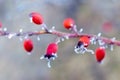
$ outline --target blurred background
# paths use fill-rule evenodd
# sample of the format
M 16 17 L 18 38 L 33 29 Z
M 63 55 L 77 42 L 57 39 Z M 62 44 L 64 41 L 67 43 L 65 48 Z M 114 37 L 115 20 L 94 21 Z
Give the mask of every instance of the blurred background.
M 34 41 L 34 49 L 31 56 L 28 56 L 26 52 L 23 47 L 23 43 L 21 42 L 20 41 L 18 37 L 15 37 L 11 39 L 9 39 L 6 37 L 0 37 L 0 80 L 119 80 L 120 78 L 120 50 L 118 46 L 114 46 L 114 51 L 110 51 L 110 49 L 105 50 L 107 53 L 103 63 L 99 65 L 96 61 L 95 56 L 88 53 L 87 53 L 83 55 L 79 55 L 74 52 L 74 47 L 77 43 L 77 39 L 73 39 L 67 40 L 59 44 L 58 58 L 54 61 L 51 63 L 52 67 L 50 70 L 47 66 L 47 64 L 45 60 L 40 60 L 39 57 L 43 55 L 47 46 L 49 43 L 54 41 L 56 37 L 57 36 L 49 35 L 42 35 L 40 36 L 41 40 L 39 41 L 38 42 L 36 36 L 29 37 Z M 83 28 L 85 34 L 86 33 L 91 34 L 95 34 L 97 35 L 100 31 L 102 34 L 102 36 L 110 38 L 116 37 L 116 39 L 120 40 L 120 35 L 119 37 L 120 31 L 120 0 L 0 0 L 0 22 L 2 22 L 3 26 L 1 27 L 9 29 L 6 31 L 11 32 L 17 32 L 21 29 L 23 29 L 23 31 L 33 31 L 40 30 L 40 27 L 32 23 L 30 23 L 29 18 L 29 13 L 34 12 L 38 12 L 42 14 L 44 18 L 44 21 L 50 29 L 53 25 L 58 30 L 65 32 L 70 32 L 64 29 L 62 24 L 64 19 L 68 17 L 70 17 L 74 19 L 77 25 L 77 29 Z M 96 46 L 91 45 L 89 48 L 95 50 Z M 108 24 L 107 28 L 104 24 Z

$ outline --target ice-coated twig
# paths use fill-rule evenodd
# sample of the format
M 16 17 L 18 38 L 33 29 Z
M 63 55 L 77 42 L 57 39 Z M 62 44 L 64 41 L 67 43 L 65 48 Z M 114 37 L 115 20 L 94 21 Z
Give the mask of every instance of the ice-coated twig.
M 47 63 L 49 69 L 50 67 L 51 69 L 51 64 L 49 63 L 51 63 L 49 59 Z
M 78 47 L 75 46 L 75 47 L 74 51 L 78 54 L 84 54 L 86 52 L 93 54 L 94 54 L 94 51 L 90 49 L 88 49 L 85 47 L 84 46 Z
M 105 44 L 109 44 L 110 46 L 110 44 L 120 46 L 120 41 L 116 40 L 112 40 L 108 38 L 100 36 L 99 38 L 98 35 L 95 35 L 83 33 L 76 33 L 78 34 L 74 33 L 71 33 L 63 32 L 55 30 L 51 32 L 49 31 L 43 30 L 39 30 L 41 31 L 37 31 L 33 32 L 35 31 L 23 32 L 17 32 L 15 33 L 16 35 L 12 37 L 18 36 L 20 37 L 24 36 L 23 37 L 27 35 L 28 37 L 33 36 L 47 34 L 56 35 L 54 36 L 62 37 L 67 35 L 69 38 L 78 38 L 84 36 L 89 36 L 87 37 L 91 38 L 91 43 L 95 43 L 94 44 L 96 43 L 96 38 L 98 40 L 102 40 Z M 4 31 L 0 31 L 0 36 L 8 36 L 13 32 L 8 32 L 5 30 L 6 31 L 2 30 Z

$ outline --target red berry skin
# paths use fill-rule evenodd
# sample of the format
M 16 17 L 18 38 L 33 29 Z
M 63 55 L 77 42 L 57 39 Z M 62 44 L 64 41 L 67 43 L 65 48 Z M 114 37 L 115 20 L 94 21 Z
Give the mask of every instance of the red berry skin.
M 30 17 L 32 18 L 32 22 L 38 25 L 41 25 L 43 23 L 43 19 L 42 15 L 36 12 L 32 12 L 31 14 L 30 12 Z
M 66 18 L 63 22 L 63 24 L 64 28 L 69 29 L 73 27 L 75 23 L 73 19 L 71 18 Z
M 102 24 L 104 25 L 102 27 L 103 31 L 108 32 L 112 31 L 113 25 L 111 22 L 106 22 Z
M 55 43 L 50 43 L 47 48 L 46 53 L 46 55 L 52 55 L 57 53 L 58 49 L 58 45 Z
M 0 29 L 2 27 L 2 23 L 0 21 Z
M 100 62 L 104 59 L 105 55 L 105 49 L 101 47 L 100 47 L 96 49 L 95 54 L 97 62 Z
M 88 36 L 83 36 L 81 37 L 80 37 L 79 41 L 82 42 L 83 42 L 84 47 L 88 47 L 90 43 L 90 38 L 86 37 Z
M 33 49 L 33 44 L 32 40 L 28 39 L 25 39 L 23 45 L 24 43 L 24 48 L 27 52 L 31 52 Z

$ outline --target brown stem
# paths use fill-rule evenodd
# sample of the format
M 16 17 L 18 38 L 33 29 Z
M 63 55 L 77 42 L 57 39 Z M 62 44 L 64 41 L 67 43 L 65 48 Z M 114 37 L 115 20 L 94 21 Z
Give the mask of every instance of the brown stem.
M 66 37 L 67 36 L 69 38 L 78 38 L 84 36 L 88 36 L 90 38 L 95 37 L 99 40 L 101 40 L 107 44 L 120 46 L 120 41 L 116 40 L 112 41 L 114 40 L 104 37 L 99 37 L 96 35 L 89 34 L 81 33 L 70 33 L 62 32 L 54 30 L 53 31 L 39 30 L 41 31 L 34 32 L 30 31 L 32 32 L 23 32 L 11 33 L 4 31 L 0 31 L 0 36 L 9 36 L 11 34 L 16 34 L 13 36 L 27 36 L 25 35 L 30 36 L 39 35 L 46 34 L 50 34 L 55 35 L 59 37 Z

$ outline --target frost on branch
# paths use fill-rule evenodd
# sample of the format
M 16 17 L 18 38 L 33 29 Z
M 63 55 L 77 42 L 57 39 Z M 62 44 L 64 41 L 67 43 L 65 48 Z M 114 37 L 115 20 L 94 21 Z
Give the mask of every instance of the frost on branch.
M 85 52 L 89 52 L 93 54 L 94 54 L 93 50 L 87 49 L 87 47 L 88 47 L 90 43 L 90 39 L 86 36 L 83 36 L 82 38 L 81 36 L 76 46 L 75 47 L 74 51 L 78 54 L 79 53 L 84 54 Z
M 101 36 L 101 33 L 99 33 L 96 35 L 89 34 L 83 33 L 83 29 L 77 30 L 77 27 L 74 20 L 71 18 L 66 18 L 63 22 L 63 27 L 71 32 L 67 33 L 69 32 L 65 32 L 57 31 L 54 26 L 50 29 L 48 29 L 48 28 L 44 22 L 43 19 L 42 15 L 37 12 L 33 12 L 29 14 L 30 18 L 30 22 L 34 23 L 34 24 L 39 26 L 42 28 L 38 31 L 32 31 L 24 32 L 23 29 L 20 29 L 19 32 L 8 32 L 6 27 L 4 28 L 3 29 L 1 21 L 0 23 L 0 35 L 1 37 L 4 36 L 10 39 L 14 37 L 18 37 L 20 41 L 24 42 L 23 43 L 23 46 L 25 51 L 30 54 L 34 48 L 34 46 L 33 41 L 29 38 L 32 36 L 36 36 L 36 38 L 39 42 L 41 38 L 40 35 L 47 34 L 49 34 L 57 36 L 57 38 L 51 43 L 49 43 L 45 52 L 40 58 L 41 59 L 46 59 L 48 64 L 49 69 L 51 66 L 51 64 L 50 64 L 53 59 L 54 61 L 56 57 L 57 59 L 58 48 L 59 44 L 64 41 L 69 39 L 76 38 L 78 39 L 74 48 L 75 53 L 79 54 L 90 53 L 94 55 L 92 56 L 95 56 L 97 62 L 99 62 L 99 63 L 103 61 L 105 57 L 106 51 L 105 51 L 108 47 L 112 52 L 113 50 L 113 46 L 120 46 L 120 41 L 118 41 L 114 38 L 110 39 Z M 98 48 L 94 49 L 96 50 L 89 49 L 90 44 L 91 45 L 98 45 Z

